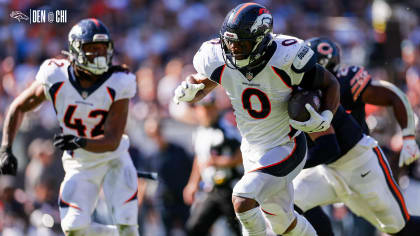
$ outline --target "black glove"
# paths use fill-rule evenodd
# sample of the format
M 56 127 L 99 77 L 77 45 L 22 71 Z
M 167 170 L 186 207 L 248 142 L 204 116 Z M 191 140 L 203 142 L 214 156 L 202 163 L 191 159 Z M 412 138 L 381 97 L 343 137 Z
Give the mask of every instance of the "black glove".
M 5 174 L 12 175 L 16 175 L 18 165 L 16 157 L 13 155 L 11 147 L 6 147 L 4 146 L 0 148 L 0 174 L 5 175 Z
M 76 149 L 85 147 L 86 145 L 87 140 L 83 138 L 82 138 L 72 135 L 59 134 L 54 136 L 53 144 L 55 147 L 60 149 L 64 151 L 67 150 L 74 150 Z

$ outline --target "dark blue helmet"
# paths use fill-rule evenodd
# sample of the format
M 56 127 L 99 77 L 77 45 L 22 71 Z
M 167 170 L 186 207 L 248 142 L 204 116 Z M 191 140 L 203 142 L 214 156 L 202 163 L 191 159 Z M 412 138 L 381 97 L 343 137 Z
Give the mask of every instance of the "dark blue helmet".
M 70 59 L 75 65 L 96 75 L 99 75 L 107 71 L 111 64 L 113 53 L 113 43 L 110 36 L 109 32 L 107 28 L 101 21 L 94 18 L 90 18 L 88 19 L 84 19 L 79 22 L 75 25 L 71 29 L 68 36 L 69 46 L 69 52 L 65 52 L 69 57 Z M 95 57 L 94 61 L 93 63 L 88 61 L 87 54 L 83 50 L 82 45 L 90 43 L 105 43 L 108 45 L 107 49 L 107 53 L 106 57 L 101 56 Z
M 266 51 L 267 47 L 271 44 L 273 39 L 272 35 L 273 27 L 273 17 L 265 7 L 256 3 L 245 3 L 237 6 L 228 13 L 223 23 L 220 33 L 220 35 L 224 58 L 227 65 L 236 69 L 240 68 L 257 66 L 261 62 L 260 58 Z M 248 55 L 244 55 L 245 59 L 237 60 L 227 46 L 228 41 L 246 41 L 244 40 L 252 42 L 252 50 Z
M 333 73 L 338 69 L 340 62 L 340 50 L 337 44 L 335 43 L 331 40 L 327 38 L 320 37 L 316 37 L 306 40 L 305 42 L 316 54 L 317 58 L 317 62 L 328 70 Z

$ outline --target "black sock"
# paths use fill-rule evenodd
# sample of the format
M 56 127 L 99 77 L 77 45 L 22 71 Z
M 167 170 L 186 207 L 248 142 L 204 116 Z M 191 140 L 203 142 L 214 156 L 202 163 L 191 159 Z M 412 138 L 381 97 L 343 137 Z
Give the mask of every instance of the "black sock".
M 399 236 L 410 236 L 419 235 L 420 233 L 420 216 L 414 216 L 410 215 L 410 219 L 402 230 L 396 234 L 394 235 Z
M 303 211 L 298 207 L 299 206 L 294 205 L 295 210 L 300 214 L 301 214 L 309 221 L 316 231 L 318 235 L 327 236 L 334 236 L 334 235 L 329 217 L 325 213 L 320 206 L 313 208 L 302 214 Z

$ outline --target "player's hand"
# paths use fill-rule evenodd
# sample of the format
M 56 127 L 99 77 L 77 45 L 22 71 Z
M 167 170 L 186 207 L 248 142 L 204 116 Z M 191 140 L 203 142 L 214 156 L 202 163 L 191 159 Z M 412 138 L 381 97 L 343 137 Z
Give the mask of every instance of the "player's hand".
M 197 186 L 194 186 L 194 184 L 187 184 L 183 190 L 183 195 L 184 201 L 186 205 L 192 205 L 194 201 L 195 197 L 195 193 L 197 192 L 198 188 Z
M 305 104 L 305 107 L 310 114 L 310 119 L 306 121 L 302 122 L 291 119 L 289 121 L 292 127 L 298 130 L 300 130 L 304 132 L 311 133 L 319 132 L 327 130 L 330 126 L 331 120 L 332 122 L 333 115 L 331 111 L 327 110 L 323 111 L 320 115 L 310 104 Z
M 404 164 L 408 166 L 409 165 L 420 157 L 420 153 L 419 148 L 415 140 L 413 139 L 404 139 L 403 141 L 403 145 L 402 149 L 400 153 L 399 162 L 399 167 L 402 167 Z
M 179 102 L 188 102 L 194 99 L 195 96 L 197 92 L 203 89 L 204 89 L 205 85 L 203 83 L 197 84 L 193 84 L 186 81 L 183 81 L 175 90 L 175 94 L 173 98 L 173 101 L 177 104 L 179 104 Z
M 5 174 L 12 175 L 16 175 L 18 165 L 16 157 L 13 155 L 11 147 L 6 147 L 4 146 L 0 148 L 0 174 L 5 175 Z
M 75 136 L 73 135 L 59 134 L 54 136 L 53 144 L 55 147 L 60 149 L 64 151 L 65 150 L 74 150 L 80 148 L 84 148 L 82 147 L 86 146 L 86 139 Z

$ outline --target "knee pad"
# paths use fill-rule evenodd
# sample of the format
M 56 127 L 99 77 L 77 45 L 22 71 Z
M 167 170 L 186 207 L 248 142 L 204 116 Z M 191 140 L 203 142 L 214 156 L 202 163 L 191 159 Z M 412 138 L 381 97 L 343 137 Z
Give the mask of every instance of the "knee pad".
M 296 213 L 295 216 L 296 214 L 297 223 L 295 227 L 287 233 L 282 234 L 285 236 L 317 236 L 317 234 L 316 232 L 310 223 L 304 217 L 299 214 Z
M 237 218 L 240 220 L 242 227 L 244 236 L 252 235 L 253 236 L 266 236 L 266 227 L 265 220 L 259 207 L 257 207 L 252 209 L 245 212 L 240 213 L 236 213 Z
M 118 225 L 118 229 L 119 233 L 120 236 L 139 236 L 138 227 L 137 225 Z

